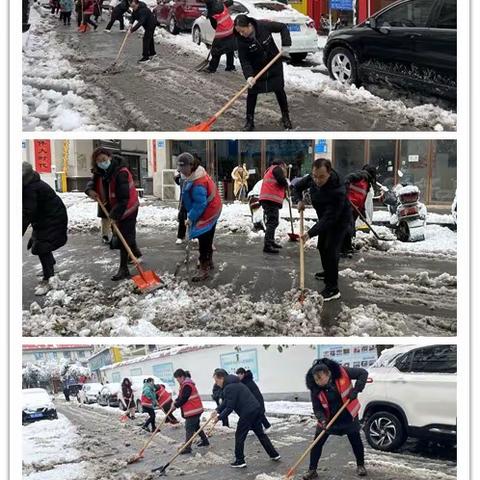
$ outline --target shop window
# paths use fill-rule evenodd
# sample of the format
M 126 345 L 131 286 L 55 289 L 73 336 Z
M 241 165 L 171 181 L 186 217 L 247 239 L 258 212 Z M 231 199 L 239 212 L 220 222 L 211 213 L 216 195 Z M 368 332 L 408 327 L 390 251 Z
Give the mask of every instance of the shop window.
M 176 169 L 176 157 L 182 153 L 187 152 L 198 155 L 201 165 L 206 168 L 208 159 L 207 158 L 207 142 L 204 140 L 195 140 L 191 141 L 183 140 L 173 140 L 171 143 L 171 164 L 168 168 Z
M 437 140 L 435 146 L 434 154 L 432 158 L 432 189 L 431 198 L 432 202 L 442 202 L 451 203 L 455 195 L 457 180 L 457 159 L 456 142 L 453 140 Z
M 261 140 L 239 140 L 240 163 L 246 165 L 250 175 L 248 181 L 249 190 L 251 190 L 255 184 L 257 182 L 262 179 L 261 150 Z
M 343 177 L 348 174 L 361 169 L 365 162 L 365 140 L 337 140 L 333 142 L 333 164 L 335 170 Z
M 277 160 L 284 161 L 287 165 L 292 165 L 290 175 L 291 178 L 302 176 L 302 174 L 310 173 L 313 159 L 313 142 L 310 140 L 266 140 L 266 158 L 267 168 L 273 160 Z
M 425 140 L 400 140 L 400 157 L 399 170 L 403 175 L 398 178 L 399 183 L 416 185 L 421 190 L 421 199 L 425 201 L 427 193 L 427 173 L 429 141 Z
M 369 147 L 368 162 L 369 164 L 377 167 L 377 181 L 381 184 L 389 188 L 393 186 L 395 179 L 395 167 L 396 145 L 396 140 L 373 140 L 369 142 Z

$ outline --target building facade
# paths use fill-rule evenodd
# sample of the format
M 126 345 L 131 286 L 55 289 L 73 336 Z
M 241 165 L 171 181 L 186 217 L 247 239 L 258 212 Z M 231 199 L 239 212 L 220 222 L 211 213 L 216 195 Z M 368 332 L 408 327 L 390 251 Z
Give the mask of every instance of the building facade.
M 40 362 L 63 363 L 66 361 L 69 363 L 80 363 L 86 366 L 88 358 L 94 353 L 94 346 L 90 345 L 27 345 L 22 345 L 22 367 L 29 363 L 34 364 Z

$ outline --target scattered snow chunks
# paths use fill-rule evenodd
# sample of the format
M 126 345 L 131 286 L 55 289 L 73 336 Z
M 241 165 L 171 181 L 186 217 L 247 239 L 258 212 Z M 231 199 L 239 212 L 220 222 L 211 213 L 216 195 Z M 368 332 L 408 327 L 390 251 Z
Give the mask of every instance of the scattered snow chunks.
M 280 475 L 275 475 L 275 476 L 263 473 L 258 475 L 255 478 L 255 480 L 281 480 L 285 477 Z

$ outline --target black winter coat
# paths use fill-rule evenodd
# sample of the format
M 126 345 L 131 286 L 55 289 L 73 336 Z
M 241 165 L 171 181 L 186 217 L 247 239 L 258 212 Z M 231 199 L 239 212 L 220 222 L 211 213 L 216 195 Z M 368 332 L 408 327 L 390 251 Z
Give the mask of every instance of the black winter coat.
M 219 414 L 219 420 L 223 420 L 234 411 L 239 417 L 245 417 L 254 416 L 260 413 L 261 409 L 260 404 L 248 388 L 242 383 L 236 375 L 228 375 L 225 380 L 225 383 L 223 389 L 223 401 L 219 407 L 217 407 L 217 411 Z
M 246 38 L 235 32 L 237 40 L 239 58 L 245 78 L 253 77 L 263 69 L 279 52 L 271 33 L 280 33 L 282 46 L 291 46 L 291 37 L 287 26 L 283 23 L 251 19 L 250 20 L 255 29 L 253 37 Z M 284 80 L 282 59 L 280 57 L 249 91 L 253 93 L 267 93 L 284 89 Z
M 249 370 L 247 370 L 244 377 L 241 381 L 251 392 L 254 396 L 260 405 L 262 413 L 265 413 L 265 408 L 264 399 L 262 394 L 259 389 L 258 385 L 254 381 L 252 372 Z
M 363 180 L 368 182 L 369 186 L 370 187 L 374 188 L 375 186 L 375 179 L 365 170 L 359 170 L 359 171 L 348 174 L 345 178 L 345 184 L 347 184 L 357 182 Z
M 297 197 L 301 198 L 304 191 L 309 190 L 313 207 L 316 211 L 318 218 L 318 222 L 308 231 L 309 237 L 327 235 L 331 232 L 343 230 L 351 224 L 351 207 L 346 196 L 346 188 L 336 171 L 332 170 L 330 178 L 325 185 L 319 187 L 315 184 L 311 175 L 307 175 L 301 179 L 292 186 Z
M 129 9 L 129 4 L 128 0 L 123 0 L 123 1 L 119 3 L 116 7 L 113 8 L 112 13 L 112 18 L 117 19 L 117 20 L 124 16 L 124 15 Z
M 34 255 L 40 255 L 54 251 L 66 244 L 67 240 L 67 230 L 68 220 L 66 208 L 61 199 L 49 185 L 40 179 L 40 175 L 34 170 L 31 175 L 22 178 L 23 187 L 22 236 L 24 235 L 29 225 L 31 225 L 33 230 L 32 235 L 28 245 Z
M 340 377 L 340 365 L 336 362 L 327 358 L 322 358 L 321 362 L 327 365 L 330 370 L 332 375 L 330 383 L 324 387 L 321 387 L 316 384 L 312 373 L 313 366 L 307 371 L 306 378 L 306 386 L 310 391 L 313 410 L 316 417 L 319 421 L 327 423 L 332 418 L 327 418 L 318 396 L 322 389 L 327 397 L 330 410 L 330 416 L 333 417 L 340 408 L 343 402 L 334 381 Z M 360 423 L 357 416 L 354 420 L 346 408 L 329 430 L 329 433 L 336 435 L 342 435 L 354 432 L 360 430 Z M 368 378 L 368 374 L 367 370 L 360 368 L 344 367 L 351 380 L 356 380 L 353 387 L 354 392 L 360 393 L 364 388 Z
M 139 2 L 139 8 L 135 11 L 133 11 L 131 18 L 131 25 L 136 21 L 138 22 L 131 30 L 132 33 L 139 29 L 140 27 L 144 27 L 144 29 L 154 29 L 157 25 L 157 19 L 153 13 L 144 2 Z

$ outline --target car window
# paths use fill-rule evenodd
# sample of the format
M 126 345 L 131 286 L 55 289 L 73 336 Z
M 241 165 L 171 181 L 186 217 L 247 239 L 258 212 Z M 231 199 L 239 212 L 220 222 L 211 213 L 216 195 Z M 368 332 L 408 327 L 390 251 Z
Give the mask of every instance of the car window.
M 411 372 L 434 373 L 456 373 L 457 369 L 457 365 L 456 346 L 452 345 L 438 345 L 436 346 L 422 348 L 414 351 L 411 367 Z
M 237 2 L 233 2 L 233 3 L 228 9 L 230 14 L 239 14 L 248 13 L 248 9 L 243 5 Z
M 444 0 L 437 19 L 436 24 L 436 28 L 457 29 L 457 17 L 456 0 Z
M 418 28 L 427 26 L 427 23 L 433 4 L 432 0 L 417 0 L 403 3 L 386 11 L 386 12 L 376 17 L 377 27 L 406 28 Z
M 413 352 L 409 352 L 407 353 L 402 355 L 397 359 L 395 363 L 395 367 L 400 371 L 402 372 L 406 372 L 410 371 L 411 362 L 412 360 Z
M 285 5 L 277 3 L 255 3 L 255 8 L 259 9 L 263 9 L 273 11 L 282 11 L 288 9 Z

